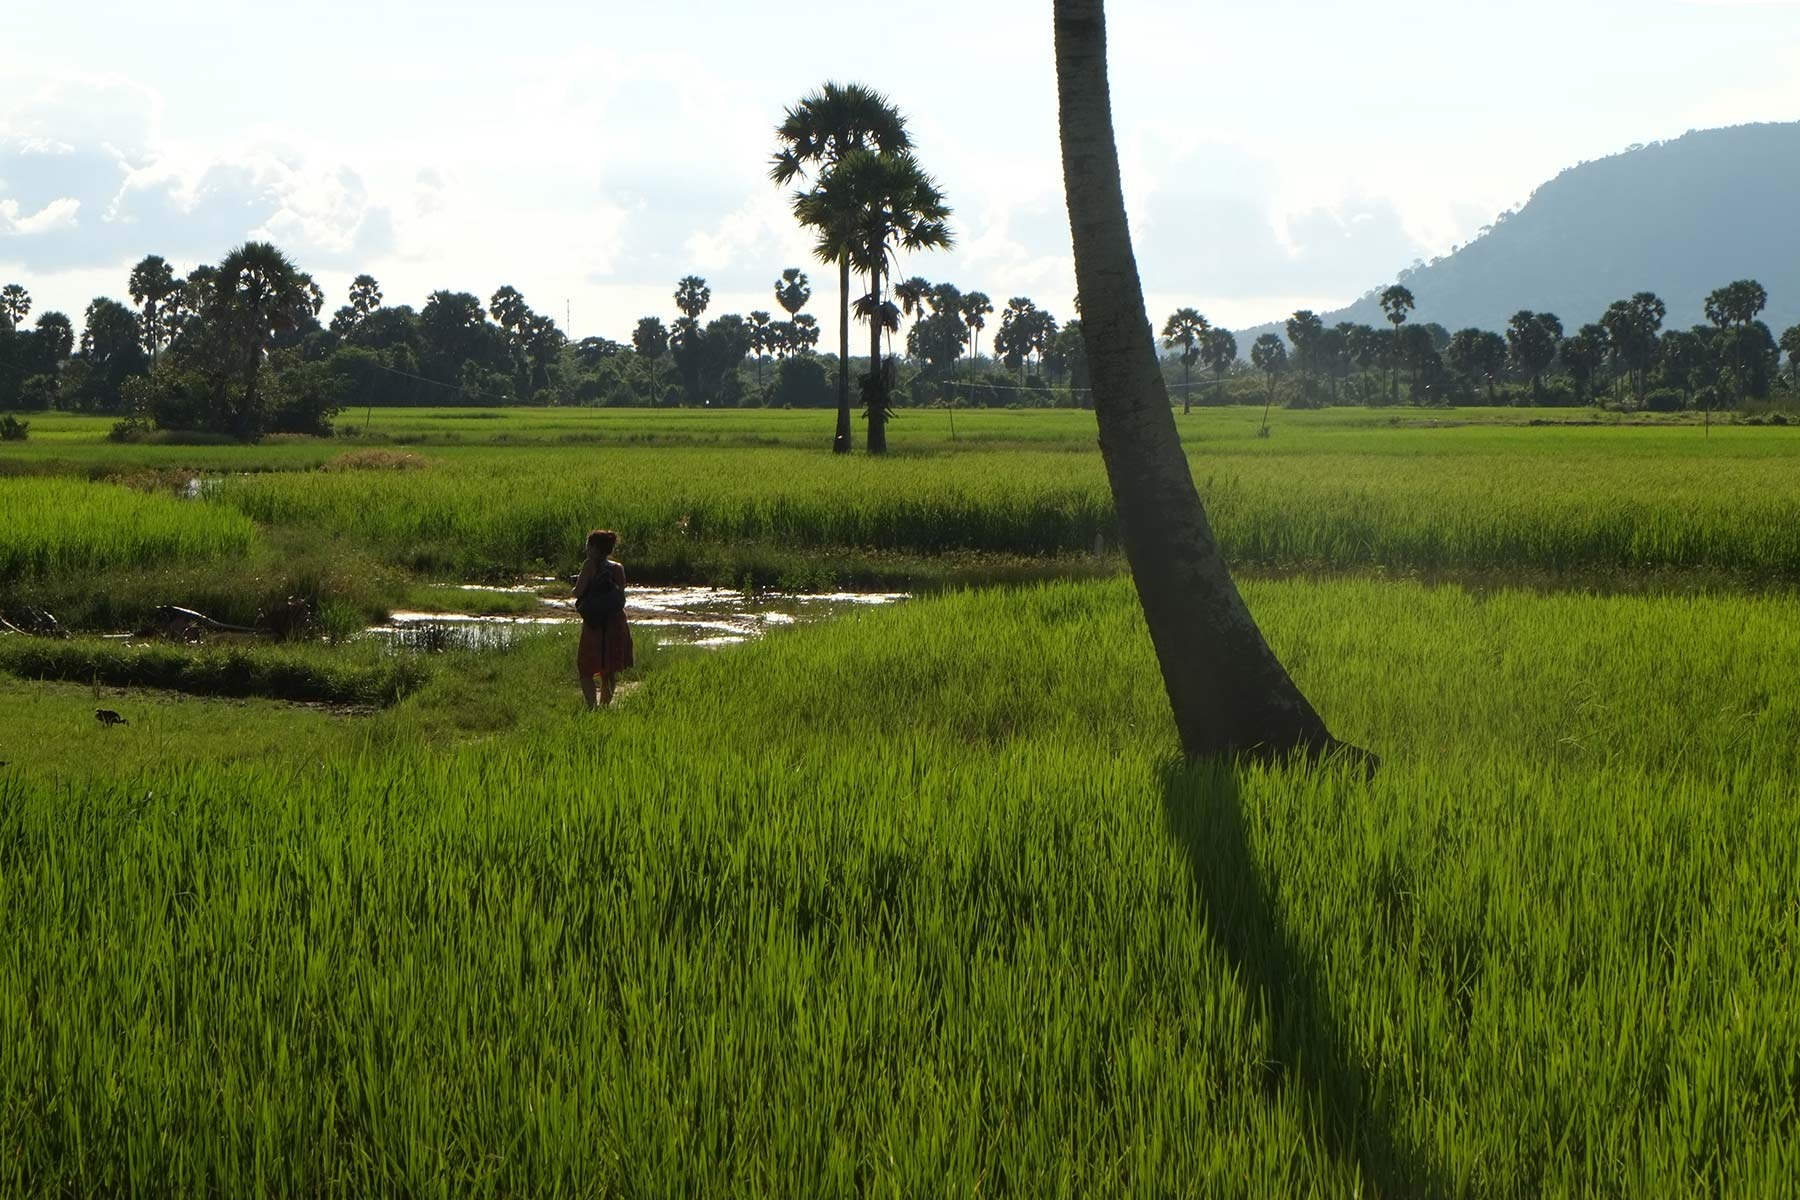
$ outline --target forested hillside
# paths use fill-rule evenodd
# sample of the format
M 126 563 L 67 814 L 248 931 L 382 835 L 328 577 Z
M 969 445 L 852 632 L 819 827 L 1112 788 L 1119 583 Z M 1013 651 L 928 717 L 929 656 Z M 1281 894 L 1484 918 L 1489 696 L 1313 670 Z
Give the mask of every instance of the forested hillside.
M 1438 260 L 1399 276 L 1416 298 L 1419 318 L 1455 328 L 1503 329 L 1517 310 L 1553 311 L 1574 324 L 1595 320 L 1615 299 L 1651 291 L 1667 301 L 1667 325 L 1684 328 L 1704 321 L 1704 297 L 1728 279 L 1755 278 L 1766 287 L 1771 301 L 1763 320 L 1779 331 L 1800 319 L 1800 123 L 1791 121 L 1700 131 L 1569 168 L 1539 188 L 1521 210 L 1504 216 L 1473 242 Z M 1370 281 L 1379 285 L 1350 307 L 1321 315 L 1327 325 L 1342 321 L 1383 325 L 1379 294 L 1388 281 Z

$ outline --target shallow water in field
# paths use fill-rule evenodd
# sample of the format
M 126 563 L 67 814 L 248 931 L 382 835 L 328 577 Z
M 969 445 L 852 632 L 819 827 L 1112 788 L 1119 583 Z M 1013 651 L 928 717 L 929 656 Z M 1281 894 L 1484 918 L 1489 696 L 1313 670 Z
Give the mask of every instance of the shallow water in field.
M 909 594 L 888 592 L 784 593 L 747 593 L 733 589 L 706 587 L 633 587 L 628 588 L 626 615 L 638 638 L 653 637 L 657 644 L 723 648 L 753 640 L 773 628 L 828 619 L 848 611 L 905 601 Z M 517 585 L 463 585 L 466 591 L 540 596 L 540 608 L 529 613 L 498 615 L 458 613 L 394 612 L 388 623 L 370 628 L 366 634 L 387 639 L 396 646 L 422 650 L 499 648 L 542 626 L 572 624 L 581 620 L 566 595 L 544 595 L 544 591 L 562 592 L 567 586 L 558 580 L 537 580 Z

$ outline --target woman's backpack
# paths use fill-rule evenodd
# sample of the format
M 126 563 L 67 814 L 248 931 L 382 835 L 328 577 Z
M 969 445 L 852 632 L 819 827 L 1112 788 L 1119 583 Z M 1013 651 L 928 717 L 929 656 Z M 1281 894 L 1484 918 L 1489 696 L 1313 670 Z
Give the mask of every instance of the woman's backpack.
M 602 569 L 591 579 L 585 592 L 574 605 L 586 623 L 599 624 L 612 615 L 623 612 L 625 605 L 625 589 L 618 582 L 610 570 Z

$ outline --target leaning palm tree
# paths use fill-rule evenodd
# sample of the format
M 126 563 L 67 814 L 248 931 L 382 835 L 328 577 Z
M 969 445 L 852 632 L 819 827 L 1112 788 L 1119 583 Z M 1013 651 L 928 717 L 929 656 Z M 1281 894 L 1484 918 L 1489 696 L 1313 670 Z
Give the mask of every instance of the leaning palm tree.
M 787 186 L 805 178 L 815 183 L 853 151 L 899 152 L 911 147 L 904 119 L 884 95 L 862 85 L 829 82 L 788 110 L 776 131 L 779 146 L 769 173 L 776 185 Z M 827 259 L 839 268 L 840 298 L 838 413 L 834 452 L 849 452 L 851 441 L 849 389 L 850 258 Z
M 1210 323 L 1193 307 L 1184 307 L 1175 311 L 1168 319 L 1162 331 L 1163 348 L 1182 347 L 1181 362 L 1183 366 L 1183 393 L 1184 415 L 1191 412 L 1191 394 L 1189 378 L 1191 365 L 1199 359 L 1201 352 L 1199 348 L 1210 328 Z
M 1062 156 L 1084 342 L 1089 362 L 1100 441 L 1123 541 L 1184 750 L 1191 756 L 1330 751 L 1336 745 L 1324 723 L 1272 653 L 1232 580 L 1192 479 L 1159 368 L 1126 219 L 1108 90 L 1104 13 L 1101 0 L 1054 0 L 1054 29 Z
M 949 247 L 954 243 L 946 221 L 951 213 L 938 187 L 910 152 L 878 153 L 860 149 L 848 154 L 822 178 L 812 191 L 796 197 L 795 210 L 802 224 L 818 231 L 815 253 L 822 261 L 846 261 L 867 275 L 871 287 L 857 308 L 871 326 L 870 373 L 865 398 L 869 423 L 868 446 L 870 453 L 884 453 L 889 388 L 881 350 L 883 328 L 897 327 L 898 309 L 882 295 L 883 278 L 898 253 Z
M 260 407 L 260 371 L 267 352 L 278 337 L 301 327 L 309 316 L 316 316 L 324 299 L 310 277 L 299 270 L 276 246 L 266 242 L 246 242 L 228 253 L 218 267 L 211 297 L 224 331 L 239 360 L 243 390 L 233 401 L 228 399 L 227 420 L 236 436 L 247 439 L 256 431 L 256 415 Z

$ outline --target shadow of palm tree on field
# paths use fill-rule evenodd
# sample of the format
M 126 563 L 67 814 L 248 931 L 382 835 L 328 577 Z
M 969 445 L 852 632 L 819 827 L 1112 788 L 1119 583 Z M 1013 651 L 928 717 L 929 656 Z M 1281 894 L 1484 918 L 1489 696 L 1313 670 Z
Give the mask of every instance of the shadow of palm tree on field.
M 1356 1061 L 1341 1023 L 1332 1014 L 1320 964 L 1284 927 L 1273 896 L 1251 852 L 1239 792 L 1237 768 L 1229 762 L 1176 762 L 1165 764 L 1160 773 L 1165 827 L 1186 858 L 1195 892 L 1211 932 L 1270 1030 L 1270 1056 L 1264 1090 L 1272 1100 L 1287 1087 L 1298 1091 L 1309 1141 L 1342 1163 L 1355 1163 L 1374 1195 L 1406 1198 L 1448 1196 L 1452 1191 L 1432 1165 L 1395 1140 L 1390 1114 L 1375 1109 L 1370 1096 L 1373 1081 Z

